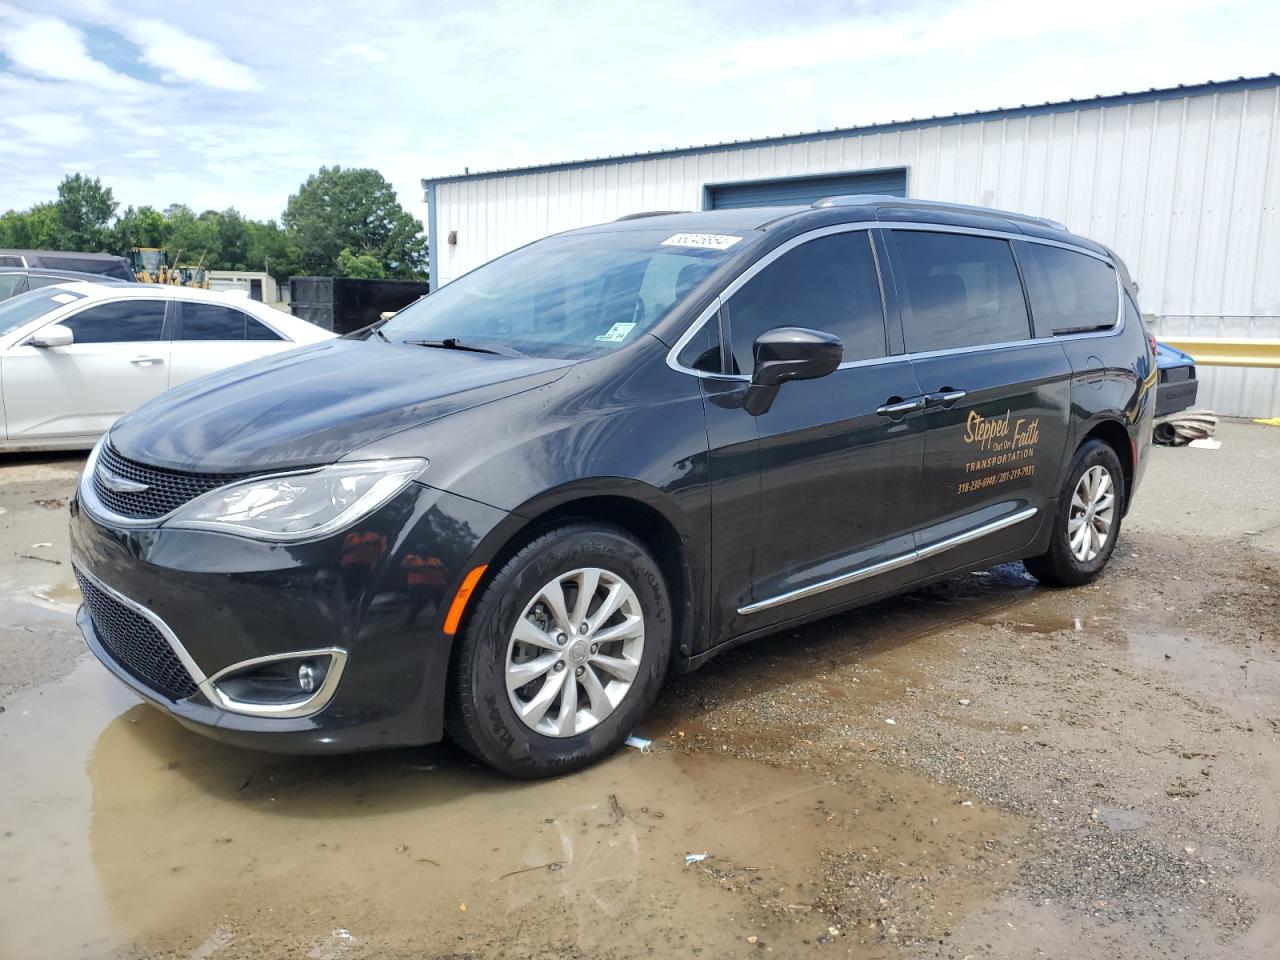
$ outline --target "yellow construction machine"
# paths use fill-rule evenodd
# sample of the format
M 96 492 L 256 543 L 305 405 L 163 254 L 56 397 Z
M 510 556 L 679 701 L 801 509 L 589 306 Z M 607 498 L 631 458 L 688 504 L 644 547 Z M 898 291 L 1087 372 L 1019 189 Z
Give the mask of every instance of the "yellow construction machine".
M 130 258 L 138 282 L 168 284 L 208 289 L 210 285 L 202 257 L 198 264 L 181 264 L 169 265 L 167 253 L 164 249 L 151 247 L 132 247 L 130 251 Z M 181 250 L 175 259 L 180 260 Z

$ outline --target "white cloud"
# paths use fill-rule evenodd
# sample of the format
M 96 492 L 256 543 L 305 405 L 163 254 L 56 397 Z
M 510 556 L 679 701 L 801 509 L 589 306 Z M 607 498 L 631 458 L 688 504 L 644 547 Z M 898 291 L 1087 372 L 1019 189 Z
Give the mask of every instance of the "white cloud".
M 916 9 L 888 16 L 871 15 L 825 24 L 816 29 L 783 32 L 748 39 L 729 47 L 720 62 L 723 69 L 740 74 L 779 72 L 900 55 L 923 56 L 938 50 L 990 47 L 995 44 L 1051 35 L 1067 43 L 1071 34 L 1124 30 L 1131 22 L 1174 17 L 1225 5 L 1225 0 L 1131 0 L 1120 5 L 1112 0 L 1078 0 L 1068 5 L 1044 2 L 1027 4 L 1024 0 L 971 0 L 950 6 L 945 12 Z M 673 65 L 671 69 L 687 69 L 686 65 Z
M 215 44 L 158 21 L 144 20 L 121 23 L 121 30 L 142 49 L 141 59 L 149 65 L 166 72 L 167 77 L 195 82 L 212 88 L 233 91 L 249 91 L 259 89 L 261 85 L 249 68 L 226 57 Z
M 358 60 L 371 65 L 376 65 L 390 62 L 393 57 L 385 50 L 367 43 L 357 42 L 343 45 L 334 52 L 332 56 L 328 58 L 328 62 L 337 63 L 347 60 Z
M 5 122 L 25 134 L 30 139 L 42 145 L 57 146 L 61 147 L 82 141 L 89 135 L 81 119 L 71 116 L 45 113 L 43 114 L 17 115 L 5 118 Z
M 20 71 L 39 77 L 60 81 L 85 83 L 108 89 L 135 89 L 139 84 L 134 79 L 112 70 L 92 57 L 89 53 L 82 33 L 70 24 L 54 18 L 25 19 L 16 18 L 6 20 L 0 30 L 0 50 Z
M 373 166 L 391 181 L 407 210 L 423 219 L 420 177 L 761 136 L 1251 75 L 1276 69 L 1273 37 L 1280 33 L 1280 5 L 1271 0 L 1244 0 L 1228 5 L 1152 0 L 1021 3 L 999 0 L 776 4 L 776 0 L 649 0 L 643 5 L 574 0 L 571 17 L 547 17 L 545 5 L 519 0 L 433 5 L 430 17 L 413 0 L 313 0 L 305 15 L 286 4 L 222 0 L 208 17 L 175 17 L 170 28 L 152 0 L 27 0 L 41 15 L 16 14 L 0 0 L 0 101 L 20 117 L 58 117 L 43 128 L 0 124 L 4 205 L 22 206 L 52 197 L 64 163 L 84 157 L 124 205 L 186 203 L 197 209 L 236 207 L 252 217 L 278 217 L 292 191 L 321 165 Z M 130 79 L 120 71 L 162 78 L 152 82 Z M 23 32 L 43 22 L 40 37 Z

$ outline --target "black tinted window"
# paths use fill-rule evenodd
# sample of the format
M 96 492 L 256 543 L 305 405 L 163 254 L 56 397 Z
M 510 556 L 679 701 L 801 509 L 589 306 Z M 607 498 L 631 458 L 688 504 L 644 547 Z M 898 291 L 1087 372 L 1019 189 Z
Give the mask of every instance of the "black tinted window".
M 1009 242 L 1000 239 L 953 234 L 898 230 L 891 233 L 896 253 L 896 276 L 905 301 L 907 349 L 913 353 L 1027 339 L 1031 334 L 1025 300 Z
M 246 339 L 250 340 L 263 341 L 281 340 L 285 339 L 264 324 L 252 318 L 246 318 Z
M 887 355 L 881 295 L 869 235 L 864 230 L 830 235 L 802 244 L 773 261 L 731 297 L 728 308 L 732 337 L 733 373 L 749 374 L 753 368 L 753 343 L 759 335 L 769 329 L 782 326 L 801 326 L 837 335 L 844 343 L 844 360 L 868 359 Z
M 235 309 L 214 304 L 183 302 L 181 306 L 182 319 L 180 340 L 243 341 L 246 337 L 246 315 Z
M 113 302 L 90 307 L 61 322 L 73 331 L 75 344 L 90 343 L 157 341 L 163 337 L 165 300 L 149 300 Z
M 1033 313 L 1042 332 L 1047 330 L 1058 333 L 1092 330 L 1113 326 L 1116 322 L 1118 303 L 1118 287 L 1115 271 L 1110 265 L 1096 258 L 1062 248 L 1044 244 L 1020 242 L 1018 252 L 1022 263 Z

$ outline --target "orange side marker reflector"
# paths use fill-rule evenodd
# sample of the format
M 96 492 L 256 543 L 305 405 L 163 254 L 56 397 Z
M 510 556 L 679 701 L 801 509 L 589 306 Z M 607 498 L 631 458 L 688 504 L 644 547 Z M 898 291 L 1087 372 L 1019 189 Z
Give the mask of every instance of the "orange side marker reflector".
M 448 611 L 444 626 L 444 633 L 451 636 L 455 634 L 468 602 L 477 584 L 487 568 L 487 565 L 481 565 L 472 569 L 465 577 L 454 598 Z

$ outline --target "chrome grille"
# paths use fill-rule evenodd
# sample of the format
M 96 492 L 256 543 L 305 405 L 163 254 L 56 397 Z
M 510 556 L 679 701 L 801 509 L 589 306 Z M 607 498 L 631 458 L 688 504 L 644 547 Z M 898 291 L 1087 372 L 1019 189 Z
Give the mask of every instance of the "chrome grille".
M 132 519 L 153 519 L 165 516 L 191 500 L 220 486 L 244 479 L 250 474 L 206 474 L 177 471 L 145 465 L 121 456 L 108 444 L 103 444 L 92 480 L 94 492 L 105 507 L 118 515 Z M 120 492 L 110 489 L 103 481 L 99 473 L 104 470 L 123 479 L 146 485 L 147 489 L 140 492 Z
M 197 685 L 163 636 L 153 623 L 100 588 L 76 569 L 75 574 L 97 637 L 102 646 L 118 665 L 141 683 L 172 700 L 184 699 L 196 693 Z

